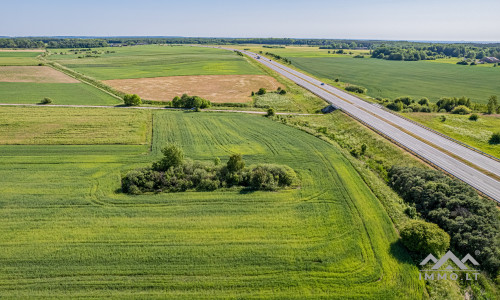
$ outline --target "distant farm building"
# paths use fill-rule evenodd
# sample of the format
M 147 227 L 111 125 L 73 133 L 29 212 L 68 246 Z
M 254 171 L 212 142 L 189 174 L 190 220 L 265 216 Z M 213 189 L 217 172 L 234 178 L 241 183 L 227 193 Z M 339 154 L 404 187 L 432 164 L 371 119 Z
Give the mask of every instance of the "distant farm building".
M 500 59 L 499 59 L 495 57 L 484 57 L 484 58 L 480 60 L 486 63 L 500 63 Z

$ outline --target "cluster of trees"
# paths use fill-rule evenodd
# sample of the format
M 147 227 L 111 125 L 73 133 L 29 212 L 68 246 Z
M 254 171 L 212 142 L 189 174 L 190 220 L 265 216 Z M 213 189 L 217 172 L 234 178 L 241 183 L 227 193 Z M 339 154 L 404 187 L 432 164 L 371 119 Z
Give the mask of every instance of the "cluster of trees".
M 272 57 L 276 60 L 279 60 L 288 64 L 289 64 L 293 63 L 288 59 L 284 57 L 282 57 L 279 55 L 273 53 L 267 52 L 265 52 L 265 54 Z
M 184 94 L 180 97 L 177 96 L 173 98 L 172 102 L 172 106 L 178 108 L 187 108 L 202 109 L 207 108 L 211 106 L 211 102 L 210 101 L 197 96 L 189 96 L 186 94 Z
M 128 106 L 138 106 L 142 104 L 142 99 L 136 94 L 126 94 L 128 95 L 124 95 L 123 100 L 124 100 L 124 104 Z
M 391 60 L 403 60 L 407 61 L 430 60 L 448 57 L 461 57 L 471 59 L 481 59 L 485 57 L 495 57 L 500 58 L 500 48 L 498 44 L 484 44 L 480 45 L 474 44 L 447 44 L 443 45 L 439 44 L 421 44 L 415 43 L 408 45 L 398 45 L 396 44 L 382 45 L 372 51 L 372 57 L 377 58 Z
M 399 97 L 391 101 L 388 99 L 377 98 L 378 101 L 389 109 L 400 112 L 446 112 L 456 114 L 469 114 L 474 111 L 487 113 L 489 114 L 500 113 L 500 108 L 496 96 L 490 96 L 489 101 L 487 105 L 472 102 L 468 97 L 443 97 L 435 103 L 431 103 L 428 99 L 424 97 L 417 101 L 409 96 L 405 96 L 403 97 Z
M 0 38 L 0 48 L 43 48 L 45 47 L 45 43 L 43 41 L 30 39 L 26 38 Z
M 500 266 L 500 254 L 499 237 L 500 222 L 499 213 L 493 202 L 479 197 L 471 187 L 460 181 L 449 177 L 438 171 L 416 168 L 393 166 L 389 171 L 389 182 L 392 187 L 405 201 L 415 208 L 422 218 L 437 225 L 450 235 L 451 239 L 450 244 L 454 252 L 464 255 L 468 253 L 476 253 L 475 258 L 480 261 L 480 267 L 494 274 L 498 273 Z
M 213 163 L 208 163 L 197 161 L 185 160 L 183 151 L 177 145 L 169 145 L 162 150 L 164 157 L 159 161 L 154 163 L 151 168 L 139 169 L 128 172 L 122 179 L 122 191 L 131 194 L 138 194 L 150 192 L 180 192 L 188 190 L 207 191 L 212 191 L 222 187 L 241 186 L 255 190 L 275 190 L 291 186 L 297 182 L 296 173 L 289 166 L 270 164 L 263 164 L 247 167 L 240 153 L 231 156 L 225 165 L 221 165 L 219 157 L 215 159 Z

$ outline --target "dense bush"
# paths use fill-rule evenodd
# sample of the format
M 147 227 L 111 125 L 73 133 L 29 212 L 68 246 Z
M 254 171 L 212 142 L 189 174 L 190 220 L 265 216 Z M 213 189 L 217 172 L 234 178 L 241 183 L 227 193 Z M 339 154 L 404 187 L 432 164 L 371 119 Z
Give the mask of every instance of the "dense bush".
M 479 197 L 475 191 L 468 185 L 456 179 L 451 178 L 438 171 L 404 167 L 394 166 L 389 170 L 389 181 L 394 190 L 399 193 L 406 202 L 414 206 L 423 218 L 428 221 L 436 224 L 451 236 L 451 246 L 453 250 L 465 256 L 468 253 L 475 253 L 476 249 L 481 252 L 475 257 L 480 261 L 481 267 L 490 272 L 497 273 L 500 267 L 500 247 L 498 243 L 500 226 L 499 213 L 493 202 Z
M 40 104 L 48 104 L 52 103 L 52 99 L 47 97 L 43 98 L 40 102 Z
M 197 96 L 189 96 L 186 94 L 184 94 L 180 97 L 177 96 L 173 98 L 172 102 L 172 106 L 178 108 L 188 108 L 190 109 L 195 108 L 202 109 L 207 108 L 211 106 L 211 102 L 210 101 Z
M 448 249 L 450 245 L 450 236 L 438 226 L 435 224 L 426 222 L 422 220 L 411 220 L 403 226 L 400 232 L 403 244 L 411 251 L 416 252 L 427 257 L 428 254 L 439 255 L 437 256 L 444 254 Z
M 366 93 L 367 89 L 363 87 L 354 85 L 350 85 L 346 87 L 345 86 L 345 90 L 352 92 L 363 94 Z
M 269 164 L 262 164 L 245 168 L 245 162 L 240 154 L 235 154 L 230 157 L 226 165 L 220 165 L 220 159 L 216 158 L 213 163 L 185 160 L 182 150 L 173 144 L 163 148 L 164 157 L 150 168 L 139 169 L 128 172 L 122 179 L 122 191 L 131 194 L 138 194 L 150 192 L 180 192 L 193 189 L 199 191 L 212 191 L 222 187 L 241 186 L 256 190 L 275 190 L 293 185 L 298 180 L 295 172 L 288 166 Z
M 130 106 L 137 106 L 141 105 L 142 102 L 140 97 L 138 95 L 134 94 L 128 94 L 123 97 L 123 98 L 125 105 Z
M 463 115 L 470 114 L 471 112 L 471 110 L 467 107 L 463 105 L 459 105 L 459 106 L 454 107 L 451 112 L 453 114 L 458 114 Z
M 494 132 L 489 140 L 489 144 L 495 145 L 500 144 L 500 132 L 496 132 L 495 134 Z
M 403 106 L 404 106 L 402 102 L 391 102 L 387 104 L 386 107 L 391 110 L 396 111 L 401 111 L 403 110 Z
M 477 121 L 479 119 L 479 115 L 475 114 L 472 114 L 469 118 L 469 120 L 473 121 Z
M 263 95 L 267 93 L 267 90 L 264 88 L 260 88 L 256 94 L 259 95 Z

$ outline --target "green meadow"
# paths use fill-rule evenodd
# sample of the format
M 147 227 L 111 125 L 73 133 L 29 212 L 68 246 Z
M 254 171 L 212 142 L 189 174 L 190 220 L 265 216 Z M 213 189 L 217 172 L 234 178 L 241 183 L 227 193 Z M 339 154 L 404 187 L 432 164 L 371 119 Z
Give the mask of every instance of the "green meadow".
M 148 45 L 140 46 L 95 48 L 103 54 L 96 54 L 101 57 L 91 57 L 77 58 L 86 54 L 76 54 L 67 49 L 60 49 L 52 50 L 49 59 L 57 62 L 67 67 L 99 80 L 157 77 L 170 76 L 199 75 L 237 75 L 242 74 L 247 75 L 262 74 L 260 69 L 248 63 L 245 58 L 226 50 L 200 47 Z M 63 52 L 67 55 L 57 54 Z M 116 53 L 105 53 L 108 51 Z
M 0 219 L 0 295 L 7 298 L 40 297 L 119 297 L 184 299 L 201 298 L 280 298 L 284 299 L 331 298 L 414 299 L 424 297 L 425 288 L 411 259 L 400 244 L 393 224 L 382 206 L 347 159 L 333 146 L 307 133 L 258 116 L 227 113 L 197 113 L 166 111 L 126 111 L 117 116 L 117 126 L 112 126 L 95 116 L 119 113 L 107 108 L 84 112 L 92 115 L 86 126 L 94 126 L 111 137 L 128 133 L 131 143 L 118 145 L 105 144 L 81 145 L 79 137 L 68 134 L 56 139 L 46 132 L 38 135 L 37 142 L 55 145 L 0 145 Z M 224 189 L 213 192 L 193 192 L 131 196 L 119 193 L 120 177 L 128 170 L 149 165 L 160 157 L 161 147 L 172 142 L 178 143 L 190 159 L 210 161 L 217 157 L 224 161 L 233 153 L 242 153 L 247 164 L 264 163 L 286 164 L 296 170 L 302 182 L 298 188 L 273 192 L 250 192 L 237 189 Z M 10 116 L 0 127 L 6 131 L 21 124 L 43 127 L 51 115 L 70 132 L 79 130 L 63 117 L 75 118 L 76 110 L 65 112 L 47 108 L 38 108 L 45 113 L 19 112 L 19 122 L 13 111 L 0 108 L 0 112 Z M 144 123 L 153 123 L 152 137 L 144 138 Z M 34 122 L 26 119 L 27 114 L 36 116 Z M 0 132 L 3 139 L 12 138 Z
M 8 103 L 31 104 L 39 103 L 45 97 L 51 98 L 54 104 L 87 105 L 114 105 L 121 104 L 122 101 L 104 92 L 84 83 L 47 83 L 25 82 L 0 82 L 0 103 Z
M 457 115 L 445 114 L 446 119 L 443 123 L 441 116 L 444 114 L 409 113 L 404 115 L 405 116 L 433 129 L 485 152 L 498 158 L 500 158 L 500 145 L 492 145 L 488 143 L 493 133 L 500 131 L 500 118 L 496 115 L 481 115 L 477 121 L 470 121 L 468 115 Z
M 0 66 L 30 66 L 37 65 L 41 62 L 35 58 L 42 53 L 40 52 L 28 52 L 14 51 L 10 52 L 4 51 L 0 51 Z

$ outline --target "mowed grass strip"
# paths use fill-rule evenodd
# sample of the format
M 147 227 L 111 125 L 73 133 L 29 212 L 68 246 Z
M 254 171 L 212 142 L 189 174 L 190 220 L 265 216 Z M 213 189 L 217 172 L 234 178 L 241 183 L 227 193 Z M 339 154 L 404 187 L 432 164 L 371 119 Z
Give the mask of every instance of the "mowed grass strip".
M 173 76 L 198 75 L 262 75 L 260 69 L 248 63 L 245 58 L 226 50 L 200 47 L 148 45 L 144 46 L 102 48 L 96 49 L 104 52 L 100 57 L 93 57 L 77 58 L 85 54 L 74 54 L 66 49 L 52 50 L 53 54 L 63 51 L 68 55 L 52 54 L 49 58 L 67 67 L 99 80 L 142 78 Z M 107 55 L 105 51 L 116 51 Z
M 82 83 L 47 83 L 25 82 L 0 82 L 0 103 L 32 104 L 39 103 L 43 98 L 47 97 L 51 98 L 54 104 L 99 105 L 116 105 L 123 102 L 112 96 L 89 85 Z
M 69 145 L 88 144 L 148 144 L 151 133 L 151 113 L 147 111 L 134 111 L 123 109 L 79 108 L 39 107 L 0 107 L 0 144 L 65 144 Z
M 104 83 L 120 91 L 131 94 L 137 94 L 144 99 L 162 101 L 171 101 L 174 97 L 179 96 L 185 93 L 189 95 L 196 95 L 214 102 L 218 102 L 243 103 L 252 101 L 251 95 L 252 91 L 258 91 L 261 87 L 270 91 L 282 86 L 273 77 L 264 75 L 202 75 L 200 76 L 176 76 L 149 78 L 106 80 Z
M 289 57 L 292 61 L 294 66 L 318 77 L 331 80 L 338 78 L 342 81 L 366 87 L 370 96 L 395 99 L 400 96 L 410 96 L 416 99 L 427 97 L 433 101 L 437 101 L 440 97 L 457 97 L 466 96 L 478 103 L 487 103 L 489 96 L 494 95 L 500 95 L 500 68 L 475 68 L 471 66 L 464 66 L 423 61 L 412 62 L 408 61 L 391 61 L 379 59 L 366 58 L 362 59 L 346 57 L 312 58 L 304 57 Z
M 447 114 L 445 115 L 446 119 L 444 122 L 440 119 L 443 114 L 432 113 L 434 114 L 420 113 L 410 113 L 404 115 L 407 117 L 435 130 L 483 151 L 498 158 L 500 157 L 500 146 L 488 144 L 493 133 L 500 131 L 500 117 L 497 115 L 480 115 L 478 121 L 473 121 L 469 120 L 469 115 L 457 115 Z
M 387 214 L 344 156 L 329 144 L 303 132 L 258 116 L 222 113 L 195 113 L 155 111 L 152 152 L 144 156 L 144 146 L 0 146 L 0 178 L 4 179 L 0 188 L 0 247 L 0 293 L 7 297 L 54 297 L 83 296 L 98 297 L 224 298 L 250 297 L 298 299 L 310 298 L 355 297 L 379 299 L 423 298 L 424 286 L 403 247 L 397 243 L 397 235 Z M 161 148 L 171 142 L 178 143 L 190 158 L 199 160 L 226 159 L 231 153 L 242 153 L 248 164 L 268 162 L 286 164 L 295 169 L 301 178 L 300 188 L 275 192 L 243 192 L 239 189 L 133 196 L 117 193 L 121 174 L 136 167 L 146 166 L 159 157 Z
M 42 53 L 38 52 L 15 51 L 0 51 L 0 66 L 32 66 L 37 65 L 41 62 L 35 58 Z

